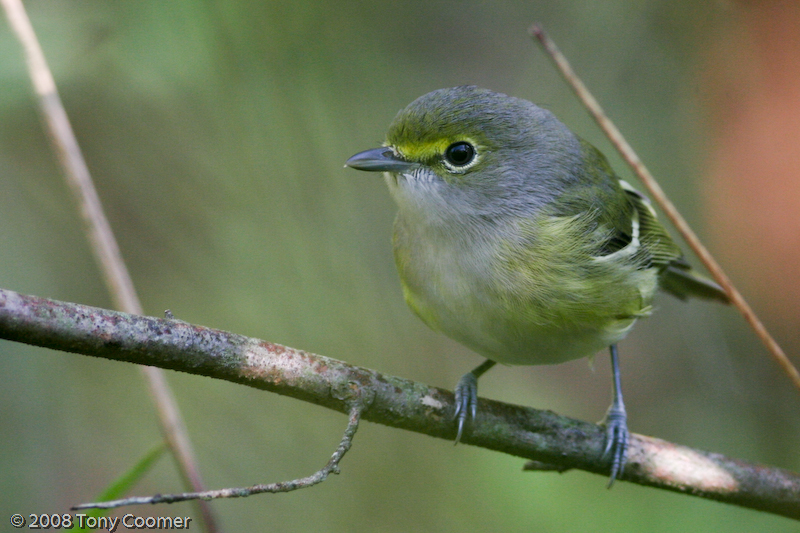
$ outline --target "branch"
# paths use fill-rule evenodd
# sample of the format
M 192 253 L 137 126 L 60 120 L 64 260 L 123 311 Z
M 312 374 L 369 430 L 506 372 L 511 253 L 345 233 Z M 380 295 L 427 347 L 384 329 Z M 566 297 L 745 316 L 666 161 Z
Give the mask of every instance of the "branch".
M 237 383 L 299 399 L 348 414 L 356 401 L 364 401 L 363 419 L 448 440 L 455 438 L 453 393 L 448 391 L 348 364 L 340 361 L 260 340 L 176 320 L 140 316 L 25 295 L 0 289 L 0 338 L 70 352 L 181 371 Z M 628 463 L 619 479 L 764 511 L 800 520 L 800 475 L 785 470 L 758 465 L 632 433 Z M 610 466 L 603 459 L 604 431 L 596 425 L 544 411 L 481 399 L 477 418 L 461 442 L 560 467 L 573 468 L 606 475 Z

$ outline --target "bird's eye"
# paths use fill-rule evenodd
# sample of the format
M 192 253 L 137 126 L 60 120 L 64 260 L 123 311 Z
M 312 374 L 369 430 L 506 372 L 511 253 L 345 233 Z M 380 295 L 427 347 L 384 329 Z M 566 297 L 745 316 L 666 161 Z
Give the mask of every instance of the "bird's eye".
M 473 162 L 476 155 L 476 151 L 473 145 L 468 142 L 460 141 L 450 145 L 445 151 L 444 155 L 445 161 L 452 170 L 459 170 Z

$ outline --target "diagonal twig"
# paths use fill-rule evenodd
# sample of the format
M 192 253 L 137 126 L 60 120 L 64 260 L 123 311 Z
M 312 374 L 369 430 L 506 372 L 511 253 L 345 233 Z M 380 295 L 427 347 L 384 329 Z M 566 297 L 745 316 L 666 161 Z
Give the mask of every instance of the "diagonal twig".
M 21 0 L 1 0 L 11 27 L 22 45 L 26 58 L 34 90 L 39 100 L 39 107 L 46 124 L 46 130 L 79 206 L 92 249 L 100 265 L 101 270 L 115 307 L 133 314 L 142 314 L 143 310 L 105 213 L 57 90 L 55 82 L 33 28 Z M 159 368 L 142 367 L 142 371 L 157 409 L 162 433 L 172 452 L 185 483 L 197 491 L 203 490 L 203 484 L 179 408 L 163 373 Z M 200 502 L 200 510 L 208 532 L 218 531 L 210 507 L 204 502 Z
M 795 386 L 800 390 L 800 374 L 781 348 L 711 254 L 702 243 L 671 201 L 667 197 L 663 190 L 613 123 L 606 115 L 597 101 L 573 70 L 566 58 L 560 51 L 554 42 L 539 25 L 535 24 L 528 30 L 541 44 L 556 66 L 603 131 L 645 186 L 653 199 L 662 209 L 684 239 L 728 296 L 731 302 L 742 314 L 761 340 L 773 358 L 789 377 Z

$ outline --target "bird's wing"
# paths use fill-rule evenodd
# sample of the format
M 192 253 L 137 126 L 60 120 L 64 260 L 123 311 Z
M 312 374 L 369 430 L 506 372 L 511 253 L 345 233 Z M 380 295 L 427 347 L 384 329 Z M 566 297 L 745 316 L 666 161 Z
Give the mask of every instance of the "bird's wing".
M 681 299 L 696 297 L 729 303 L 728 297 L 720 286 L 712 280 L 695 271 L 683 256 L 680 249 L 671 238 L 664 227 L 659 221 L 649 199 L 621 179 L 620 184 L 630 199 L 638 215 L 641 252 L 647 258 L 646 262 L 660 270 L 659 284 L 661 289 Z

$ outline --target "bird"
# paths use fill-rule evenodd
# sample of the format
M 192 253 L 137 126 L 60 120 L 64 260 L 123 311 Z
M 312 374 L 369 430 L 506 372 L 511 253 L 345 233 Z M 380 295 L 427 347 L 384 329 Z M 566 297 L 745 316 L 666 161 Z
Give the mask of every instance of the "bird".
M 456 444 L 477 414 L 478 378 L 498 363 L 509 365 L 554 364 L 593 355 L 606 348 L 611 355 L 613 400 L 601 424 L 606 427 L 603 458 L 608 458 L 610 472 L 609 487 L 622 475 L 627 459 L 629 433 L 621 386 L 618 345 L 638 320 L 653 313 L 653 298 L 659 289 L 682 299 L 694 297 L 728 303 L 728 297 L 720 286 L 693 269 L 658 218 L 648 198 L 616 175 L 603 154 L 569 129 L 550 112 L 526 100 L 471 85 L 435 90 L 416 99 L 394 117 L 382 146 L 357 153 L 344 164 L 356 170 L 382 173 L 398 209 L 393 228 L 393 252 L 405 299 L 412 311 L 429 326 L 485 357 L 486 361 L 460 378 L 455 389 Z

